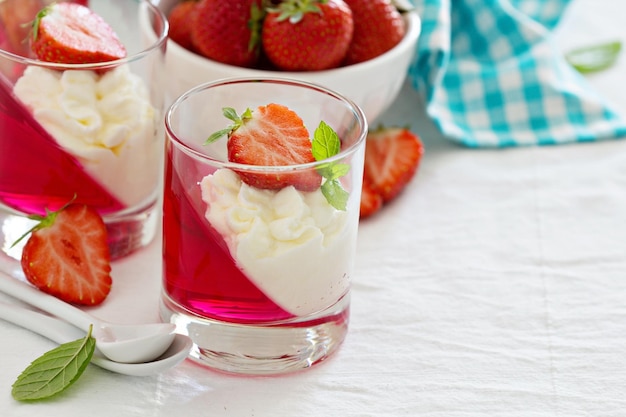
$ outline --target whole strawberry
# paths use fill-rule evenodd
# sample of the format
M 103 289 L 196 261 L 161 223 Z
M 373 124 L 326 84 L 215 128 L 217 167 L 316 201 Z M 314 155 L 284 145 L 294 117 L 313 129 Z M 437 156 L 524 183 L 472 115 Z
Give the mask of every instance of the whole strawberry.
M 312 71 L 329 69 L 339 66 L 344 58 L 353 35 L 354 25 L 351 10 L 343 0 L 286 0 L 269 9 L 263 23 L 262 34 L 262 41 L 264 52 L 271 63 L 281 70 L 290 71 Z
M 191 32 L 191 41 L 195 50 L 202 55 L 213 60 L 230 65 L 249 67 L 254 65 L 258 61 L 260 46 L 260 29 L 264 13 L 261 0 L 200 0 L 196 5 L 195 10 L 190 20 Z
M 354 34 L 343 64 L 348 65 L 366 61 L 376 57 L 391 49 L 401 41 L 406 31 L 405 24 L 402 16 L 391 0 L 344 0 L 352 10 L 354 23 Z
M 27 43 L 23 41 L 28 38 L 29 32 L 29 27 L 28 22 L 32 22 L 37 13 L 43 6 L 43 0 L 5 0 L 0 2 L 0 29 L 3 33 L 6 41 L 3 45 L 3 49 L 13 53 L 24 54 L 24 48 L 28 47 Z
M 190 22 L 193 18 L 193 15 L 195 11 L 196 0 L 183 0 L 174 6 L 168 14 L 169 30 L 168 34 L 169 38 L 184 48 L 189 50 L 193 50 L 193 47 L 191 37 L 191 27 Z
M 45 216 L 31 216 L 39 222 L 32 230 L 22 252 L 21 264 L 27 280 L 41 290 L 70 303 L 88 305 L 99 305 L 108 295 L 112 285 L 109 248 L 108 250 L 106 228 L 99 214 L 92 208 L 85 205 L 71 204 L 57 211 L 49 213 Z
M 70 64 L 95 63 L 110 61 L 126 57 L 126 50 L 113 30 L 104 19 L 88 8 L 80 4 L 64 2 L 60 3 L 54 3 L 42 9 L 34 20 L 31 35 L 31 49 L 41 61 Z

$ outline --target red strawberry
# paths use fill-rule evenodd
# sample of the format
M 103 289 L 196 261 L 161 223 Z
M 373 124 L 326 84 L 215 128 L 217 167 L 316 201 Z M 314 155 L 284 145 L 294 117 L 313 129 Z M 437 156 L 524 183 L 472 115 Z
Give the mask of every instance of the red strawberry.
M 28 43 L 27 41 L 30 29 L 30 24 L 44 5 L 42 0 L 5 0 L 0 2 L 0 26 L 6 38 L 3 48 L 4 49 L 17 54 L 24 55 L 28 52 Z
M 419 137 L 406 128 L 392 127 L 382 127 L 368 133 L 366 145 L 364 173 L 364 183 L 368 184 L 373 190 L 380 195 L 385 203 L 390 201 L 402 191 L 415 174 L 424 150 L 423 145 Z
M 213 60 L 231 65 L 248 67 L 254 65 L 258 59 L 260 43 L 260 27 L 263 15 L 262 0 L 199 0 L 191 20 L 191 37 L 194 48 L 202 55 Z
M 73 64 L 106 62 L 126 57 L 126 50 L 111 27 L 98 15 L 83 5 L 65 2 L 63 3 L 54 3 L 41 10 L 34 21 L 31 36 L 31 49 L 40 60 L 49 62 Z
M 273 64 L 280 69 L 288 71 L 311 71 L 329 69 L 339 66 L 344 58 L 353 35 L 354 27 L 351 10 L 343 0 L 287 0 L 282 2 L 274 8 L 268 9 L 268 13 L 263 23 L 262 36 L 262 43 L 266 55 Z
M 376 192 L 371 186 L 370 181 L 366 181 L 364 177 L 362 189 L 360 204 L 360 218 L 363 219 L 368 217 L 372 215 L 380 210 L 383 204 L 383 200 L 381 195 Z
M 193 46 L 191 38 L 191 22 L 193 18 L 193 14 L 195 10 L 196 0 L 184 0 L 175 5 L 168 14 L 169 30 L 168 34 L 169 38 L 180 45 L 180 46 L 189 50 L 193 50 Z
M 99 305 L 108 295 L 112 285 L 109 248 L 108 250 L 106 228 L 99 214 L 93 209 L 85 205 L 71 204 L 58 211 L 49 213 L 45 216 L 32 216 L 41 222 L 34 227 L 22 253 L 21 263 L 27 280 L 43 291 L 70 303 L 89 305 Z
M 302 120 L 296 113 L 283 105 L 273 104 L 259 107 L 253 112 L 248 109 L 240 118 L 233 109 L 225 109 L 224 115 L 236 123 L 224 131 L 218 132 L 210 137 L 209 141 L 216 139 L 227 133 L 228 137 L 227 147 L 229 161 L 248 165 L 267 166 L 288 166 L 313 162 L 315 161 L 312 151 L 312 145 L 309 133 Z M 320 187 L 321 181 L 321 176 L 314 168 L 297 172 L 285 172 L 281 174 L 271 174 L 244 172 L 238 172 L 244 182 L 251 186 L 266 189 L 279 189 L 292 185 L 302 191 L 312 191 Z
M 393 48 L 404 36 L 406 30 L 404 21 L 400 13 L 390 0 L 345 0 L 352 10 L 354 22 L 354 34 L 343 64 L 349 65 L 369 60 L 376 57 Z

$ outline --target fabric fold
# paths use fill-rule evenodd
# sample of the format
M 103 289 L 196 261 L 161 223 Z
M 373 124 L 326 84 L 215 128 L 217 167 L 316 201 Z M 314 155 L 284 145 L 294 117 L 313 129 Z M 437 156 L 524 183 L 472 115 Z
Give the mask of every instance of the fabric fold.
M 469 147 L 505 147 L 527 145 L 543 145 L 592 141 L 626 136 L 626 110 L 619 114 L 591 86 L 586 79 L 568 64 L 555 42 L 552 33 L 568 4 L 569 0 L 425 0 L 416 5 L 422 21 L 422 31 L 414 60 L 409 70 L 409 78 L 414 88 L 423 94 L 428 114 L 446 137 Z

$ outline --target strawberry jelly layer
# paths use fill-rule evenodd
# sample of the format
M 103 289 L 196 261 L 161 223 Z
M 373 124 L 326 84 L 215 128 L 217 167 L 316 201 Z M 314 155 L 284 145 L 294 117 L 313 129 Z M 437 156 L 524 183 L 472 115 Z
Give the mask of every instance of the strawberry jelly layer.
M 294 317 L 278 306 L 254 285 L 237 266 L 220 234 L 211 227 L 203 217 L 205 203 L 201 199 L 199 185 L 193 184 L 193 190 L 186 190 L 177 175 L 172 169 L 171 159 L 167 162 L 165 182 L 164 207 L 164 284 L 167 292 L 173 300 L 190 310 L 202 316 L 237 323 L 266 322 L 286 319 Z
M 58 146 L 55 141 L 32 116 L 10 91 L 0 73 L 0 168 L 0 202 L 8 206 L 28 214 L 44 214 L 46 208 L 54 210 L 64 205 L 76 195 L 75 202 L 91 205 L 103 214 L 119 211 L 125 207 L 95 180 L 87 174 L 78 161 Z

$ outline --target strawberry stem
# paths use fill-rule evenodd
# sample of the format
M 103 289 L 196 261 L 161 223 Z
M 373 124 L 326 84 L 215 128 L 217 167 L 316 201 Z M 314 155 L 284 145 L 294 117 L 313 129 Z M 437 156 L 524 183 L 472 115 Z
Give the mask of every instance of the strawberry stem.
M 50 10 L 50 6 L 46 6 L 38 12 L 32 24 L 32 35 L 33 41 L 36 41 L 38 36 L 39 30 L 40 20 L 48 14 Z
M 205 142 L 205 145 L 212 143 L 224 136 L 229 136 L 236 130 L 240 127 L 248 120 L 252 118 L 252 111 L 248 107 L 240 117 L 234 108 L 226 107 L 222 109 L 223 115 L 230 120 L 233 121 L 233 124 L 210 135 Z
M 288 0 L 282 2 L 277 6 L 273 8 L 268 8 L 268 12 L 275 13 L 280 13 L 276 21 L 283 21 L 288 19 L 290 23 L 295 24 L 302 20 L 305 13 L 321 13 L 321 9 L 317 5 L 327 3 L 327 0 Z
M 71 200 L 64 204 L 62 207 L 55 211 L 49 211 L 48 208 L 45 208 L 46 215 L 44 216 L 37 214 L 29 215 L 28 217 L 29 219 L 38 221 L 38 223 L 33 226 L 16 240 L 10 247 L 11 249 L 15 246 L 27 236 L 33 232 L 40 229 L 51 226 L 55 221 L 58 213 L 62 211 L 75 201 L 78 195 L 75 193 Z

